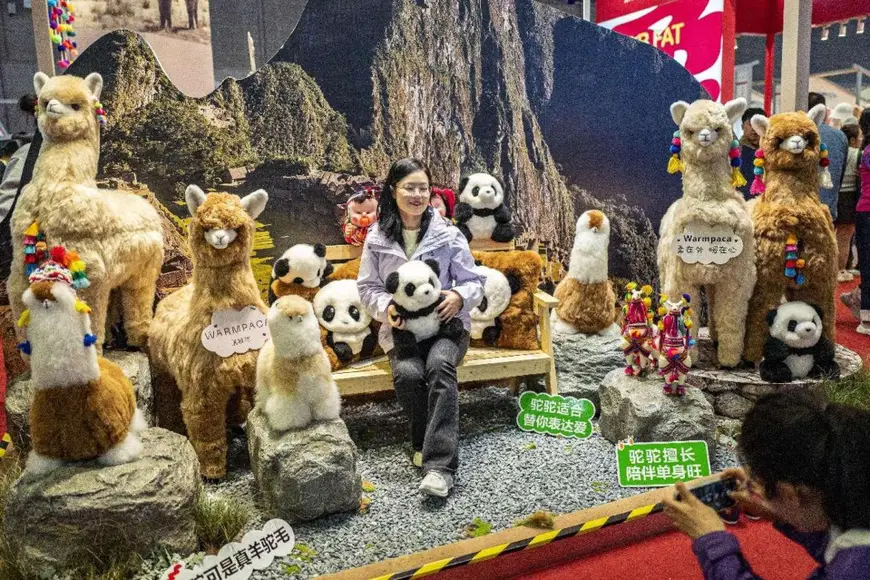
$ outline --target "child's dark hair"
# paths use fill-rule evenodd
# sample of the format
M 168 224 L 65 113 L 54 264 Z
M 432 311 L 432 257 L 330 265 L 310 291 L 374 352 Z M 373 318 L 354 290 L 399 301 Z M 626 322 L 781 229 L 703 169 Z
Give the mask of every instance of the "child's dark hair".
M 766 115 L 764 109 L 759 107 L 750 107 L 745 110 L 743 114 L 741 119 L 742 123 L 744 123 L 751 120 L 752 117 L 756 115 Z
M 423 171 L 426 175 L 431 187 L 431 174 L 423 162 L 415 158 L 405 158 L 393 163 L 384 182 L 379 199 L 379 211 L 378 226 L 379 232 L 392 242 L 397 242 L 404 247 L 404 242 L 402 232 L 402 221 L 394 194 L 396 185 L 407 176 L 418 171 Z M 418 235 L 418 241 L 422 239 L 432 218 L 433 211 L 431 207 L 426 209 L 422 217 L 421 225 Z
M 831 523 L 844 530 L 859 527 L 870 527 L 870 412 L 838 404 L 827 404 L 804 391 L 788 391 L 762 397 L 745 418 L 740 437 L 740 451 L 753 476 L 763 484 L 769 497 L 775 497 L 778 483 L 801 484 L 822 492 L 824 511 Z
M 859 129 L 858 125 L 852 124 L 841 127 L 841 131 L 846 135 L 847 141 L 851 143 L 852 139 L 857 139 L 859 135 Z

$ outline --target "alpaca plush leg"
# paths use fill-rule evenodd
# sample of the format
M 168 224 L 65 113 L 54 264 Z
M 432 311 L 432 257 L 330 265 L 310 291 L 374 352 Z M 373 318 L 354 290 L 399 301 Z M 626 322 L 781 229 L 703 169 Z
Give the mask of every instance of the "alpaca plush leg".
M 716 323 L 716 319 L 713 314 L 716 310 L 715 300 L 716 298 L 716 286 L 710 285 L 704 287 L 706 296 L 707 312 L 707 325 L 710 338 L 714 345 L 718 345 L 719 337 L 719 329 Z
M 291 395 L 273 394 L 266 402 L 263 410 L 273 430 L 278 431 L 284 431 L 303 428 L 311 422 L 312 418 L 311 409 L 307 402 L 296 396 Z
M 131 278 L 120 288 L 124 320 L 124 326 L 130 346 L 141 347 L 146 344 L 148 331 L 153 314 L 154 295 L 157 277 L 159 269 L 150 265 Z
M 226 412 L 227 404 L 232 392 L 213 384 L 217 381 L 214 377 L 205 377 L 201 380 L 210 381 L 214 386 L 208 388 L 179 385 L 183 393 L 182 412 L 190 440 L 199 458 L 203 477 L 210 479 L 223 479 L 226 474 L 226 457 L 228 445 L 226 438 Z
M 25 469 L 23 476 L 27 478 L 34 477 L 39 477 L 48 473 L 66 464 L 63 460 L 53 458 L 42 455 L 35 451 L 31 450 L 28 456 Z
M 579 333 L 579 329 L 574 325 L 561 319 L 558 315 L 555 309 L 551 313 L 551 321 L 553 328 L 553 332 L 560 334 L 566 334 L 570 335 Z
M 324 381 L 322 388 L 322 399 L 313 406 L 312 413 L 314 419 L 320 421 L 328 421 L 338 419 L 340 412 L 340 398 L 338 394 L 337 387 L 330 378 L 329 382 Z
M 143 450 L 143 446 L 140 440 L 133 432 L 129 432 L 123 441 L 110 449 L 96 460 L 103 466 L 113 466 L 128 463 L 136 460 Z
M 708 297 L 713 297 L 710 303 L 712 308 L 707 317 L 715 324 L 718 331 L 718 340 L 717 359 L 720 367 L 733 368 L 739 365 L 743 351 L 746 316 L 752 288 L 747 288 L 744 280 L 737 276 L 726 276 L 714 287 L 709 288 Z
M 783 288 L 778 279 L 768 280 L 759 278 L 757 282 L 749 303 L 745 326 L 744 349 L 744 358 L 756 364 L 762 359 L 764 345 L 769 334 L 766 319 L 768 311 L 779 306 L 783 293 Z
M 141 410 L 137 408 L 134 413 L 134 415 L 130 425 L 130 431 L 136 434 L 140 433 L 148 429 L 148 425 L 146 420 Z
M 22 298 L 23 294 L 28 288 L 28 284 L 22 267 L 16 267 L 14 261 L 10 273 L 7 283 L 7 292 L 12 313 L 12 322 L 14 326 L 17 340 L 20 342 L 26 339 L 26 333 L 25 329 L 18 327 L 17 322 L 25 308 Z

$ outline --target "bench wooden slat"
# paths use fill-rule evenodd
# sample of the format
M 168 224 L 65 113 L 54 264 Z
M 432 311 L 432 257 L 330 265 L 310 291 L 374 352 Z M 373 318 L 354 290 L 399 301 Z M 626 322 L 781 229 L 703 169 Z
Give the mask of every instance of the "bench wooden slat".
M 362 246 L 342 245 L 330 245 L 326 247 L 326 259 L 331 262 L 345 262 L 353 260 L 360 257 L 362 252 Z M 515 245 L 513 241 L 504 243 L 494 242 L 490 240 L 473 240 L 469 247 L 474 251 L 510 251 L 515 249 Z

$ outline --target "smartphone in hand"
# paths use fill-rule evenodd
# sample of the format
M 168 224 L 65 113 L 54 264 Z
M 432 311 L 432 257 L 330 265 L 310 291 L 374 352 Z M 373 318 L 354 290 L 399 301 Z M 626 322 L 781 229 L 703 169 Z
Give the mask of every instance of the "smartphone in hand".
M 737 481 L 733 478 L 729 477 L 690 488 L 690 491 L 703 503 L 710 507 L 717 512 L 726 509 L 733 507 L 736 503 L 729 494 L 737 489 Z M 681 497 L 677 493 L 677 500 L 682 501 Z

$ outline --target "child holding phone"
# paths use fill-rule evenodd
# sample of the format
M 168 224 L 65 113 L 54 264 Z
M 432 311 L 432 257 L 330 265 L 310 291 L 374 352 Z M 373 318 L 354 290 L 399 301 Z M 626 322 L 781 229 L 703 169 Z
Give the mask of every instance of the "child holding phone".
M 775 522 L 776 529 L 805 548 L 820 565 L 810 578 L 817 580 L 856 580 L 870 578 L 870 413 L 838 404 L 824 405 L 806 393 L 791 392 L 763 396 L 746 417 L 740 438 L 740 451 L 747 468 L 727 469 L 723 476 L 735 478 L 739 489 L 730 495 L 745 510 Z M 693 539 L 693 548 L 706 580 L 748 580 L 758 578 L 742 555 L 737 539 L 728 532 L 716 512 L 696 498 L 683 483 L 675 488 L 679 496 L 664 500 L 665 512 L 678 528 Z

